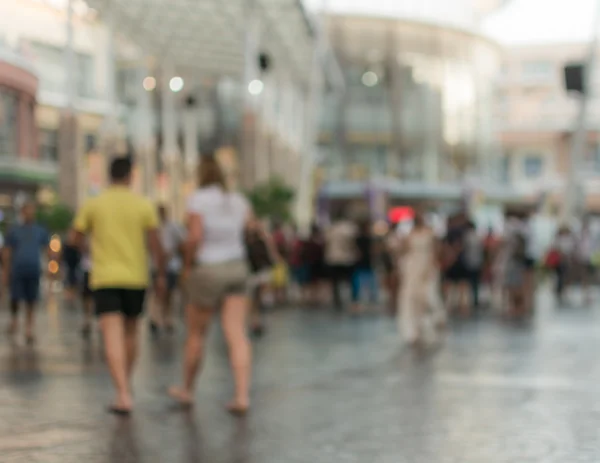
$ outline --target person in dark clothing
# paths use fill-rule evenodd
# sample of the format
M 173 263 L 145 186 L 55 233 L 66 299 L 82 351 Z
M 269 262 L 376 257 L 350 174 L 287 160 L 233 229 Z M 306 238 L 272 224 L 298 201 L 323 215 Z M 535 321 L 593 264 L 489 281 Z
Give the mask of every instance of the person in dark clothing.
M 65 264 L 67 272 L 65 282 L 65 286 L 67 299 L 74 299 L 78 287 L 79 277 L 78 273 L 79 271 L 80 258 L 81 258 L 79 250 L 74 246 L 66 242 L 63 247 L 63 260 Z
M 319 227 L 315 224 L 313 224 L 309 238 L 304 244 L 303 249 L 303 259 L 307 266 L 308 270 L 308 301 L 313 304 L 317 304 L 321 301 L 322 286 L 325 276 L 325 245 L 322 233 Z
M 28 202 L 23 207 L 21 213 L 22 222 L 11 229 L 7 237 L 4 252 L 5 271 L 4 276 L 4 284 L 10 287 L 11 299 L 11 321 L 8 334 L 15 335 L 18 329 L 18 318 L 19 306 L 22 301 L 26 304 L 26 321 L 25 336 L 28 343 L 34 343 L 35 310 L 40 294 L 40 281 L 42 274 L 41 260 L 43 251 L 48 251 L 50 238 L 48 232 L 35 221 L 36 208 L 34 203 Z
M 467 301 L 469 290 L 469 273 L 465 261 L 464 246 L 465 248 L 465 237 L 468 223 L 464 214 L 459 214 L 450 218 L 448 222 L 448 229 L 447 234 L 444 240 L 443 252 L 444 256 L 444 286 L 445 300 L 449 300 L 452 293 L 457 293 L 458 305 L 463 316 L 469 315 L 469 309 Z
M 359 231 L 355 241 L 357 250 L 357 259 L 352 280 L 352 299 L 355 311 L 361 311 L 360 303 L 362 294 L 365 287 L 368 287 L 370 294 L 371 302 L 376 304 L 378 297 L 378 292 L 376 275 L 373 267 L 375 249 L 374 240 L 372 236 L 371 229 L 369 221 L 364 221 L 358 227 Z
M 245 238 L 248 262 L 251 272 L 251 276 L 249 283 L 253 306 L 251 319 L 252 331 L 255 336 L 263 336 L 265 329 L 264 317 L 265 311 L 265 307 L 263 303 L 263 298 L 264 292 L 268 287 L 271 280 L 273 267 L 278 259 L 277 251 L 270 237 L 257 221 L 246 230 Z

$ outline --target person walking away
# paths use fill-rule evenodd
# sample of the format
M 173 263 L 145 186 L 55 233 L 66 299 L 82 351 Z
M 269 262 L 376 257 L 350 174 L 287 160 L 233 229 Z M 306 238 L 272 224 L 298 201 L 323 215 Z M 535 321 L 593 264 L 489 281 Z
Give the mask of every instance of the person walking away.
M 319 305 L 322 300 L 322 292 L 325 275 L 325 247 L 324 238 L 321 230 L 317 224 L 312 224 L 310 234 L 308 239 L 303 245 L 303 261 L 308 271 L 307 286 L 307 298 L 309 303 L 313 305 Z
M 167 264 L 166 290 L 163 296 L 155 297 L 151 306 L 152 310 L 150 322 L 150 330 L 153 335 L 157 336 L 162 328 L 168 333 L 172 333 L 174 329 L 173 314 L 173 297 L 178 285 L 182 265 L 181 248 L 184 238 L 184 231 L 176 222 L 169 219 L 168 210 L 163 204 L 158 209 L 158 214 L 160 222 L 160 228 L 159 230 L 162 246 L 165 252 Z
M 448 222 L 447 233 L 444 241 L 443 252 L 443 257 L 445 273 L 444 278 L 444 292 L 446 301 L 450 301 L 455 297 L 458 301 L 458 307 L 460 312 L 463 317 L 469 316 L 469 308 L 466 301 L 468 296 L 468 274 L 465 266 L 464 257 L 464 238 L 466 230 L 466 223 L 464 214 L 460 213 L 450 218 Z M 452 306 L 454 308 L 453 302 L 449 302 Z
M 595 268 L 593 260 L 598 248 L 598 240 L 596 234 L 591 230 L 589 219 L 586 218 L 583 223 L 579 238 L 576 244 L 576 256 L 583 295 L 583 304 L 588 305 L 592 303 L 591 285 L 593 281 L 595 273 Z
M 358 234 L 355 239 L 355 243 L 357 255 L 357 260 L 352 279 L 352 290 L 353 312 L 357 313 L 363 310 L 361 306 L 362 294 L 365 287 L 369 290 L 371 303 L 376 304 L 378 300 L 378 293 L 377 280 L 374 268 L 375 242 L 372 236 L 371 225 L 368 220 L 363 220 L 358 227 Z
M 65 282 L 65 295 L 67 300 L 71 301 L 75 299 L 79 281 L 79 272 L 81 255 L 78 249 L 67 242 L 63 246 L 63 260 L 67 270 Z
M 341 217 L 333 223 L 325 233 L 325 261 L 330 281 L 333 299 L 334 308 L 338 311 L 343 311 L 343 304 L 341 292 L 342 285 L 351 284 L 353 269 L 356 261 L 357 255 L 355 242 L 357 234 L 356 226 L 350 221 Z
M 156 210 L 152 203 L 131 190 L 132 164 L 130 158 L 115 158 L 110 165 L 110 186 L 99 195 L 87 201 L 79 211 L 74 221 L 72 241 L 81 248 L 85 240 L 85 236 L 89 235 L 93 269 L 89 283 L 94 293 L 94 302 L 104 341 L 105 355 L 116 390 L 116 398 L 107 411 L 119 415 L 128 415 L 133 407 L 131 380 L 137 357 L 139 321 L 143 312 L 145 295 L 149 284 L 148 245 L 157 270 L 156 285 L 160 295 L 164 292 L 166 284 L 166 264 L 159 233 L 159 222 Z
M 446 319 L 445 309 L 441 300 L 439 290 L 439 272 L 437 239 L 433 230 L 425 224 L 424 216 L 420 213 L 416 213 L 412 230 L 404 240 L 401 247 L 401 287 L 399 295 L 398 308 L 399 312 L 398 316 L 399 332 L 406 343 L 415 347 L 426 340 L 436 328 L 440 329 L 445 325 Z
M 308 299 L 307 294 L 308 292 L 307 287 L 309 275 L 309 269 L 306 260 L 306 242 L 301 238 L 296 230 L 294 230 L 291 245 L 289 263 L 291 271 L 293 287 L 291 288 L 295 291 L 292 292 L 296 294 L 295 300 L 296 302 L 305 303 Z
M 84 313 L 84 321 L 81 332 L 83 338 L 88 339 L 91 337 L 94 312 L 93 292 L 90 286 L 90 277 L 92 265 L 89 247 L 89 242 L 88 244 L 87 239 L 82 252 L 81 264 L 81 268 L 83 272 L 83 276 L 81 284 L 81 297 Z
M 183 382 L 181 386 L 169 388 L 169 395 L 185 407 L 193 404 L 197 374 L 201 365 L 208 328 L 216 310 L 221 307 L 222 326 L 229 351 L 230 362 L 235 384 L 234 398 L 227 407 L 230 413 L 238 415 L 246 413 L 250 408 L 251 349 L 247 327 L 250 306 L 247 291 L 249 273 L 244 239 L 245 229 L 254 222 L 252 210 L 243 194 L 228 190 L 223 172 L 213 156 L 203 157 L 199 172 L 199 187 L 191 196 L 187 205 L 187 228 L 184 257 L 184 282 L 187 302 L 186 311 L 187 334 L 184 351 Z
M 562 226 L 559 230 L 556 239 L 555 247 L 560 256 L 558 263 L 555 268 L 556 278 L 555 294 L 559 302 L 562 303 L 564 299 L 564 296 L 568 281 L 569 273 L 572 267 L 572 262 L 575 251 L 575 243 L 574 238 L 570 230 L 567 226 Z
M 47 230 L 36 222 L 36 205 L 32 202 L 26 202 L 21 209 L 21 223 L 11 228 L 7 236 L 4 251 L 4 260 L 5 270 L 3 275 L 5 287 L 9 287 L 10 295 L 11 320 L 8 330 L 9 335 L 15 335 L 18 331 L 18 319 L 20 304 L 24 303 L 26 307 L 25 338 L 28 344 L 32 344 L 35 340 L 35 310 L 40 297 L 40 281 L 42 274 L 41 260 L 43 252 L 50 253 L 49 246 L 50 238 Z
M 479 310 L 480 300 L 480 286 L 484 260 L 484 250 L 483 243 L 478 234 L 475 224 L 469 220 L 465 236 L 464 255 L 465 264 L 468 275 L 468 279 L 471 290 L 471 306 L 474 311 Z
M 265 231 L 261 223 L 257 219 L 249 222 L 245 232 L 245 237 L 246 251 L 251 274 L 248 284 L 252 300 L 251 315 L 251 319 L 252 333 L 258 337 L 263 336 L 265 329 L 264 315 L 266 310 L 264 302 L 264 297 L 266 292 L 269 288 L 269 284 L 272 280 L 273 268 L 276 262 L 280 260 L 275 246 L 271 238 Z
M 385 274 L 385 284 L 388 296 L 388 311 L 391 316 L 395 316 L 400 280 L 398 264 L 400 240 L 394 226 L 392 226 L 383 241 L 381 248 L 381 259 Z
M 273 271 L 273 289 L 275 302 L 280 305 L 286 304 L 288 297 L 289 270 L 288 263 L 290 255 L 290 246 L 288 238 L 281 223 L 276 222 L 273 229 L 272 236 L 273 241 L 280 259 Z

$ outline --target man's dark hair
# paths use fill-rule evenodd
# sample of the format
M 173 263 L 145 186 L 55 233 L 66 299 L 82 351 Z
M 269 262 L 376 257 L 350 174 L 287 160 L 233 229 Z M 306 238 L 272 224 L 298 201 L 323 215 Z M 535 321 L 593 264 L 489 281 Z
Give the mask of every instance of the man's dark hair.
M 132 167 L 132 160 L 128 157 L 120 157 L 112 160 L 110 167 L 110 179 L 113 181 L 122 181 L 126 179 L 131 175 Z

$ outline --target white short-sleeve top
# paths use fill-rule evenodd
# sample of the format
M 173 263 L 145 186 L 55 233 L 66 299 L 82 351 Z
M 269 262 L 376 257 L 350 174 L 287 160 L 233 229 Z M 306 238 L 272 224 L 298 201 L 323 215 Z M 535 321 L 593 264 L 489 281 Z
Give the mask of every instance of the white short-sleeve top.
M 228 192 L 217 186 L 209 186 L 195 191 L 188 200 L 187 211 L 201 216 L 203 224 L 203 236 L 202 241 L 196 253 L 196 263 L 219 263 L 237 260 L 245 258 L 246 254 L 244 239 L 244 229 L 250 210 L 249 203 L 242 194 L 235 192 Z

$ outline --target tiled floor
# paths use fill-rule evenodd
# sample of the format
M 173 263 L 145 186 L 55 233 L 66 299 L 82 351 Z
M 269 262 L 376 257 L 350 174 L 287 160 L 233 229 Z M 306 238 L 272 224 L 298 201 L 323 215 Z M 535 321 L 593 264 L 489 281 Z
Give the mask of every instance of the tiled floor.
M 0 462 L 81 463 L 198 463 L 345 463 L 465 463 L 571 463 L 600 461 L 600 406 L 597 393 L 600 382 L 600 311 L 594 308 L 555 308 L 547 295 L 540 294 L 538 315 L 529 325 L 510 325 L 489 315 L 477 321 L 454 323 L 444 346 L 438 350 L 419 354 L 400 348 L 393 321 L 382 317 L 349 318 L 323 312 L 292 310 L 271 316 L 269 334 L 255 345 L 254 409 L 249 417 L 237 421 L 222 411 L 231 389 L 225 349 L 216 325 L 213 333 L 194 411 L 185 413 L 173 408 L 163 392 L 179 372 L 181 336 L 155 342 L 144 336 L 141 362 L 136 377 L 136 413 L 127 421 L 107 415 L 102 407 L 111 397 L 111 384 L 102 362 L 97 340 L 88 346 L 79 338 L 77 310 L 51 301 L 44 310 L 39 325 L 42 335 L 35 349 L 11 345 L 4 336 L 0 342 Z

